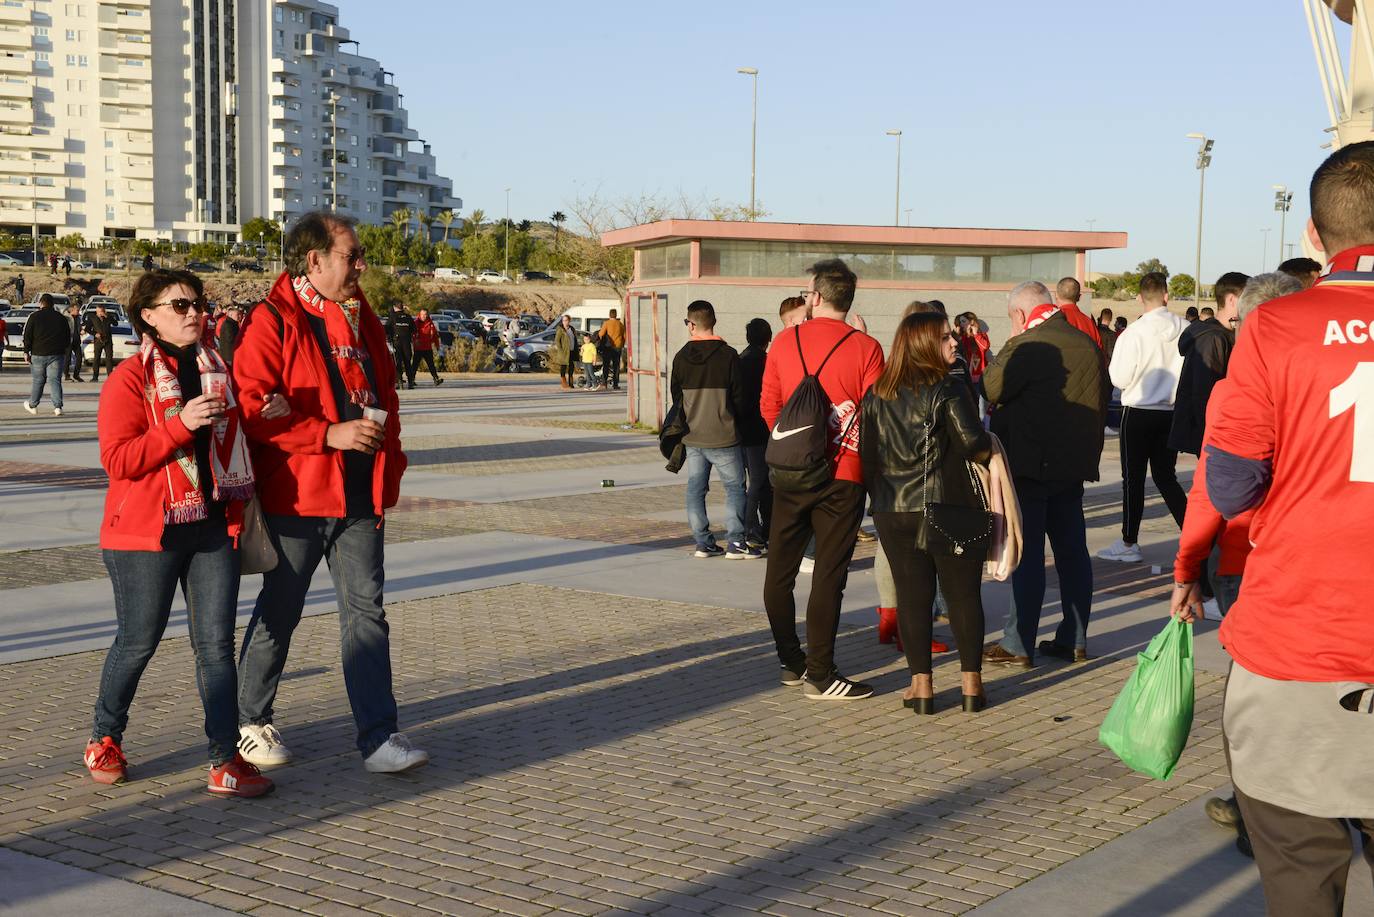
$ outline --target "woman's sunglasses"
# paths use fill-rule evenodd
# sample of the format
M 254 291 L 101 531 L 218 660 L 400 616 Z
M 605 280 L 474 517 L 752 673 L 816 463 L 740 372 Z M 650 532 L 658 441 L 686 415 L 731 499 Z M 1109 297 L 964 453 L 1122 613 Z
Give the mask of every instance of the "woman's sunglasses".
M 153 308 L 165 306 L 170 306 L 177 315 L 184 316 L 193 309 L 197 312 L 204 312 L 206 304 L 204 299 L 175 298 L 170 300 L 154 304 Z

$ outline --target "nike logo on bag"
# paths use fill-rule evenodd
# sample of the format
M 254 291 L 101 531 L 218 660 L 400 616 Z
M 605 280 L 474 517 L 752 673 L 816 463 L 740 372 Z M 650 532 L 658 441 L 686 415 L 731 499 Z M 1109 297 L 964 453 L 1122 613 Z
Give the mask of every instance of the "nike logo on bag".
M 797 433 L 810 429 L 814 425 L 808 425 L 783 432 L 774 428 L 772 432 L 772 439 L 776 441 L 782 440 Z

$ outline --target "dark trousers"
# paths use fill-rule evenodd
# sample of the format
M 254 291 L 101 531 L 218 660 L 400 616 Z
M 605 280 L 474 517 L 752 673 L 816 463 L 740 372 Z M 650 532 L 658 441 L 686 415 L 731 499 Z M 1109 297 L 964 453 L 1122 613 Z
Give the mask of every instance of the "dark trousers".
M 961 556 L 927 552 L 916 545 L 923 514 L 918 512 L 880 512 L 874 514 L 874 521 L 896 585 L 899 628 L 911 675 L 930 674 L 932 670 L 931 647 L 934 602 L 938 583 L 947 601 L 950 622 L 960 657 L 962 672 L 981 672 L 982 644 L 985 632 L 984 610 L 981 599 L 982 558 L 977 551 Z
M 239 736 L 235 697 L 234 631 L 239 581 L 239 557 L 228 538 L 223 517 L 215 520 L 169 527 L 162 551 L 105 550 L 101 552 L 113 586 L 117 632 L 104 664 L 94 716 L 92 738 L 110 737 L 121 744 L 132 702 L 142 675 L 164 635 L 178 583 L 186 602 L 190 637 L 211 762 L 217 766 L 235 756 Z
M 80 371 L 83 359 L 82 350 L 79 340 L 77 343 L 73 344 L 67 355 L 66 375 L 76 381 L 80 381 Z
M 436 367 L 432 349 L 416 349 L 409 370 L 410 379 L 412 383 L 416 377 L 421 361 L 423 361 L 432 377 L 437 382 L 440 377 Z
M 1345 891 L 1352 854 L 1351 823 L 1344 819 L 1310 816 L 1251 798 L 1237 789 L 1235 793 L 1251 843 L 1266 899 L 1268 913 L 1274 915 L 1302 915 L 1306 917 L 1340 917 L 1344 910 Z M 1354 821 L 1353 825 L 1362 838 L 1364 860 L 1374 871 L 1374 834 L 1369 827 Z
M 102 363 L 106 366 L 107 375 L 112 374 L 114 370 L 113 341 L 108 339 L 103 341 L 98 340 L 93 343 L 92 382 L 99 379 Z
M 1153 480 L 1178 525 L 1182 527 L 1187 501 L 1186 495 L 1178 482 L 1175 470 L 1177 452 L 1167 446 L 1174 411 L 1153 410 L 1125 407 L 1122 411 L 1119 441 L 1123 486 L 1122 540 L 1128 544 L 1136 544 L 1143 516 L 1147 465 Z
M 619 376 L 622 350 L 617 348 L 603 350 L 600 355 L 602 359 L 602 384 L 610 388 L 619 388 Z
M 1023 545 L 1021 561 L 1012 575 L 1012 602 L 1001 645 L 1010 653 L 1034 658 L 1046 584 L 1045 565 L 1045 540 L 1049 540 L 1059 581 L 1063 619 L 1056 632 L 1055 642 L 1065 647 L 1086 648 L 1086 633 L 1091 610 L 1093 579 L 1091 560 L 1087 549 L 1083 505 L 1083 486 L 1081 482 L 1043 482 L 1017 476 L 1014 481 L 1022 513 Z
M 766 445 L 742 447 L 746 473 L 746 504 L 745 519 L 746 539 L 757 542 L 766 541 L 770 530 L 773 507 L 773 492 L 764 455 L 766 450 Z
M 807 674 L 813 681 L 826 681 L 834 669 L 834 647 L 848 571 L 863 514 L 865 494 L 862 487 L 854 482 L 835 480 L 814 491 L 802 492 L 775 490 L 763 597 L 778 655 L 783 664 L 797 667 L 804 657 Z M 814 533 L 816 544 L 816 557 L 806 615 L 807 650 L 802 652 L 796 629 L 794 588 L 803 554 Z
M 558 366 L 561 382 L 565 383 L 570 387 L 575 387 L 575 375 L 577 363 L 570 355 L 568 363 L 562 364 Z
M 366 758 L 397 731 L 397 707 L 392 688 L 388 623 L 382 606 L 384 578 L 383 530 L 377 517 L 329 518 L 265 515 L 265 522 L 279 557 L 278 566 L 264 575 L 262 588 L 246 632 L 240 658 L 239 721 L 258 725 L 273 722 L 273 706 L 295 628 L 299 622 L 312 577 L 322 559 L 327 562 L 334 582 L 338 607 L 344 681 L 357 728 L 357 746 Z
M 411 342 L 398 339 L 395 343 L 395 361 L 398 385 L 402 383 L 407 375 L 409 383 L 414 384 L 415 373 L 414 360 Z

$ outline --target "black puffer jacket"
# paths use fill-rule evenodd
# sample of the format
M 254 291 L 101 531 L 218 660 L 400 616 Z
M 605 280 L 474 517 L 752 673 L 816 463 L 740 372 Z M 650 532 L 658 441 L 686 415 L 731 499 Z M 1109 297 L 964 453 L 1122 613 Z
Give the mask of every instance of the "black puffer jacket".
M 872 388 L 864 397 L 861 407 L 860 457 L 866 486 L 871 497 L 873 512 L 922 512 L 927 502 L 979 505 L 965 462 L 970 461 L 987 462 L 992 442 L 982 425 L 968 386 L 948 375 L 939 384 L 901 389 L 892 401 L 881 399 Z M 927 482 L 927 468 L 932 471 Z
M 1180 336 L 1178 346 L 1184 360 L 1176 392 L 1174 414 L 1168 445 L 1171 449 L 1196 455 L 1200 454 L 1205 428 L 1206 411 L 1213 388 L 1226 374 L 1235 341 L 1235 333 L 1213 317 L 1192 325 Z

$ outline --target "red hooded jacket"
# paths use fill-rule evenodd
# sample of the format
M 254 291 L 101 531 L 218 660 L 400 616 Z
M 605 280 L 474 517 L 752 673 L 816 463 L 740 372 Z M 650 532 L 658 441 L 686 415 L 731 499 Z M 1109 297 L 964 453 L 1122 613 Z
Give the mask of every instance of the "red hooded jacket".
M 101 549 L 161 551 L 165 515 L 169 498 L 167 479 L 162 471 L 178 448 L 193 448 L 194 436 L 178 415 L 155 427 L 150 422 L 148 404 L 144 396 L 145 377 L 140 355 L 135 354 L 121 362 L 107 380 L 100 393 L 97 420 L 101 462 L 109 477 L 99 541 Z M 242 527 L 243 502 L 230 500 L 225 504 L 229 536 L 236 542 Z M 168 355 L 168 362 L 175 366 L 175 357 Z
M 434 350 L 439 340 L 438 331 L 432 318 L 416 318 L 414 325 L 414 350 L 421 351 Z
M 288 274 L 282 273 L 267 296 L 265 304 L 254 308 L 241 329 L 232 370 L 244 405 L 261 405 L 263 396 L 274 391 L 287 399 L 292 412 L 284 417 L 264 421 L 256 410 L 245 410 L 243 422 L 250 445 L 260 500 L 265 513 L 309 517 L 343 518 L 346 505 L 343 453 L 325 445 L 328 427 L 341 422 L 326 364 L 308 321 L 300 308 Z M 400 446 L 399 404 L 395 388 L 395 366 L 387 348 L 384 328 L 363 298 L 359 324 L 360 337 L 373 362 L 378 407 L 388 412 L 383 446 L 375 455 L 373 486 L 374 511 L 379 515 L 396 503 L 407 460 Z

